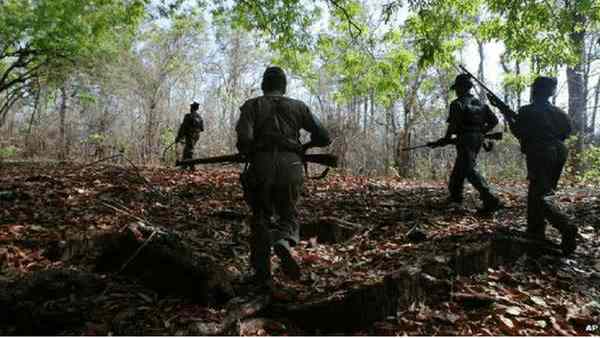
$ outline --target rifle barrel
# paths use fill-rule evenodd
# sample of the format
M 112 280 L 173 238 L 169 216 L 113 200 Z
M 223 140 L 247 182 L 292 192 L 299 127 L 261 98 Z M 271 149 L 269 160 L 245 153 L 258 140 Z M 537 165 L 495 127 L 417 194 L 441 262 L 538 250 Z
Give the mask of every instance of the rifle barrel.
M 462 65 L 459 65 L 459 68 L 473 79 L 487 92 L 497 97 L 486 85 L 471 73 Z
M 421 148 L 430 147 L 426 144 L 424 144 L 422 145 L 414 146 L 412 147 L 403 148 L 400 150 L 405 151 L 409 151 Z
M 176 161 L 176 166 L 207 164 L 230 163 L 242 163 L 248 160 L 246 157 L 240 154 L 233 154 L 231 155 L 217 156 L 213 157 L 196 159 L 191 159 Z M 337 156 L 329 154 L 305 154 L 303 158 L 305 162 L 315 163 L 331 167 L 337 167 L 338 163 L 338 159 Z

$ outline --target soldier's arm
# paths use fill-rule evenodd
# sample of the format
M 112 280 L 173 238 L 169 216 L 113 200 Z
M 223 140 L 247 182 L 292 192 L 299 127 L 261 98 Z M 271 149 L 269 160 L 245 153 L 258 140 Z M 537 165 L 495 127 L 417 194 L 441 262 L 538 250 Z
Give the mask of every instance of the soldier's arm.
M 556 117 L 555 119 L 556 123 L 557 137 L 562 141 L 566 140 L 571 134 L 573 129 L 571 119 L 562 109 L 558 108 L 553 112 Z
M 203 132 L 205 130 L 204 127 L 204 123 L 202 118 L 200 118 L 200 124 L 199 128 L 200 132 Z
M 302 129 L 307 131 L 311 134 L 311 138 L 306 148 L 311 147 L 325 147 L 332 143 L 328 132 L 322 125 L 316 116 L 313 115 L 310 110 L 306 105 L 304 111 L 302 122 Z
M 524 108 L 520 108 L 515 120 L 511 122 L 509 122 L 509 126 L 512 133 L 517 139 L 521 140 L 525 134 L 527 130 L 526 121 L 527 113 Z
M 486 113 L 485 123 L 483 133 L 487 133 L 492 130 L 498 125 L 499 121 L 496 115 L 493 113 L 488 105 L 485 105 Z
M 459 127 L 462 123 L 462 114 L 460 105 L 457 101 L 453 101 L 450 106 L 448 120 L 447 118 L 448 127 L 444 138 L 449 139 L 454 135 L 458 134 Z
M 240 116 L 236 126 L 237 140 L 236 146 L 239 152 L 244 154 L 252 152 L 252 145 L 254 141 L 254 113 L 251 102 L 247 101 L 240 109 Z

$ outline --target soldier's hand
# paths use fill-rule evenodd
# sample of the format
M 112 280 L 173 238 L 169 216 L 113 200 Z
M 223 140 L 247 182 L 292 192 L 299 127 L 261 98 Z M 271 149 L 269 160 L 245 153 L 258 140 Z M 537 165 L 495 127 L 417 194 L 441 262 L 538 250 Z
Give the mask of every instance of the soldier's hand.
M 301 146 L 301 149 L 302 153 L 306 153 L 308 150 L 314 146 L 313 142 L 312 141 L 307 143 L 306 143 Z
M 427 146 L 432 147 L 430 148 L 435 148 L 443 146 L 446 144 L 446 138 L 442 138 L 428 143 L 427 142 Z

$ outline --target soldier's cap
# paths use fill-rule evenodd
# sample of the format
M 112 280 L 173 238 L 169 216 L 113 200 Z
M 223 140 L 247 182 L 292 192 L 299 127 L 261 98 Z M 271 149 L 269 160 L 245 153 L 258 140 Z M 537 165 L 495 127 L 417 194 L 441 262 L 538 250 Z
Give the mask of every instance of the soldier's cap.
M 199 108 L 199 103 L 195 101 L 193 101 L 190 106 L 191 108 L 195 109 Z
M 467 74 L 459 74 L 455 79 L 454 83 L 451 85 L 450 89 L 454 89 L 458 87 L 462 88 L 466 88 L 469 89 L 473 87 L 473 83 L 471 81 L 471 77 Z
M 286 77 L 286 75 L 284 71 L 281 67 L 275 66 L 270 66 L 269 68 L 268 66 L 263 75 L 264 76 L 273 76 Z
M 286 75 L 283 69 L 277 66 L 271 66 L 266 69 L 263 75 L 263 81 L 262 79 L 261 89 L 266 92 L 276 90 L 281 90 L 285 93 L 287 82 Z

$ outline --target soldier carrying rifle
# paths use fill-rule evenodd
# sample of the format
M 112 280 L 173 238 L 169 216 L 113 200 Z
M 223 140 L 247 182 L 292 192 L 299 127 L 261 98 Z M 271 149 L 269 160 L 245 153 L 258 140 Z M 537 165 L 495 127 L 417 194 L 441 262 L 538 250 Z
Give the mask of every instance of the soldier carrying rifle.
M 183 160 L 187 160 L 192 159 L 195 145 L 199 139 L 200 133 L 204 131 L 204 126 L 202 118 L 198 113 L 199 105 L 197 102 L 193 102 L 190 106 L 190 113 L 185 115 L 182 123 L 179 128 L 175 141 L 175 143 L 184 143 Z M 194 171 L 194 165 L 188 165 L 187 168 Z
M 490 103 L 501 111 L 507 120 L 513 134 L 520 140 L 521 150 L 526 156 L 529 184 L 527 208 L 527 234 L 536 240 L 545 240 L 546 219 L 560 231 L 562 238 L 561 246 L 564 254 L 569 256 L 576 248 L 577 228 L 549 197 L 554 194 L 569 152 L 564 144 L 565 139 L 571 134 L 572 128 L 570 120 L 566 113 L 559 108 L 550 103 L 549 98 L 556 94 L 557 79 L 539 75 L 534 81 L 531 89 L 532 103 L 519 108 L 518 114 L 513 111 L 503 102 L 482 84 L 483 88 L 487 91 Z
M 441 146 L 452 143 L 456 145 L 457 154 L 454 166 L 448 183 L 449 195 L 448 202 L 452 205 L 461 205 L 463 201 L 463 188 L 465 179 L 469 181 L 479 193 L 483 204 L 479 212 L 485 214 L 498 210 L 501 206 L 499 199 L 493 194 L 485 180 L 476 170 L 476 160 L 483 144 L 485 135 L 498 124 L 498 120 L 487 105 L 483 104 L 469 92 L 473 86 L 468 74 L 459 74 L 451 87 L 458 97 L 451 103 L 448 120 L 448 126 L 445 136 L 441 139 L 427 145 L 432 147 Z M 452 142 L 454 136 L 456 136 L 456 141 Z
M 284 96 L 286 89 L 286 75 L 280 67 L 268 67 L 264 73 L 261 87 L 264 95 L 246 101 L 240 109 L 241 113 L 236 129 L 238 150 L 248 159 L 249 163 L 241 178 L 246 200 L 252 211 L 250 247 L 251 251 L 250 261 L 254 272 L 253 281 L 260 286 L 271 286 L 271 268 L 270 259 L 272 246 L 276 255 L 281 259 L 283 272 L 293 279 L 299 279 L 301 274 L 300 267 L 291 254 L 291 249 L 299 240 L 299 228 L 296 218 L 296 206 L 303 184 L 303 154 L 309 147 L 323 147 L 329 145 L 331 141 L 328 133 L 304 103 Z M 312 140 L 304 146 L 299 142 L 300 128 L 309 131 Z M 274 223 L 271 218 L 275 215 L 279 217 Z

